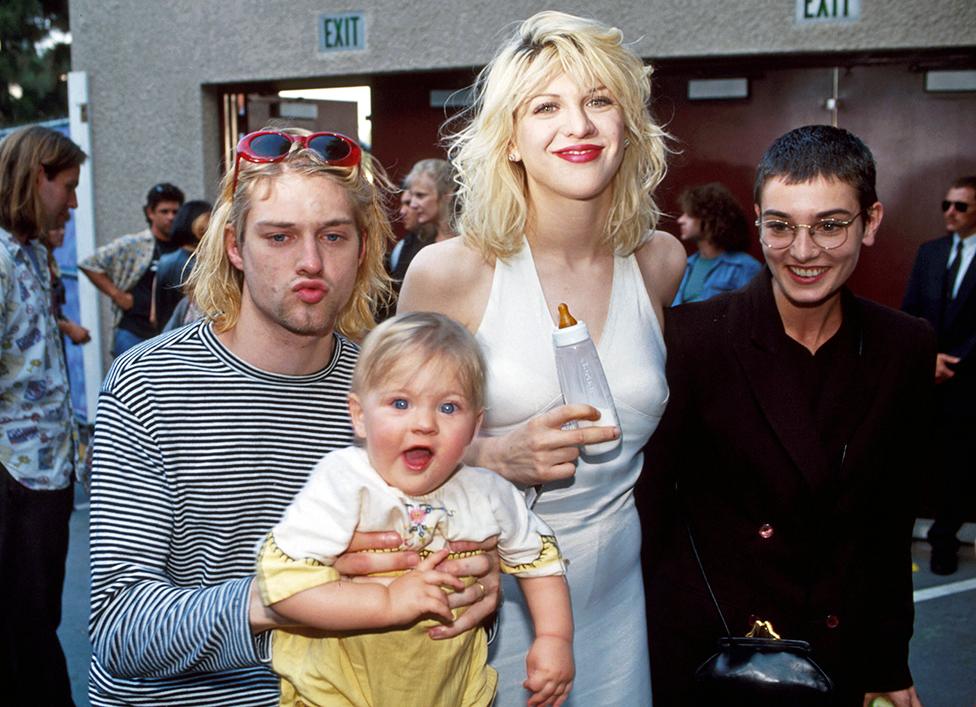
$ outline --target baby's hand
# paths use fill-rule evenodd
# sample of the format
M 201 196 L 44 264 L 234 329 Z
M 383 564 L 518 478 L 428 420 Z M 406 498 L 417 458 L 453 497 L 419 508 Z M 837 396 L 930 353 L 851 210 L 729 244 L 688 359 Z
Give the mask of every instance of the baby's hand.
M 533 693 L 527 704 L 533 707 L 547 705 L 558 707 L 564 703 L 570 692 L 575 674 L 572 646 L 572 642 L 564 637 L 544 635 L 536 638 L 531 647 L 526 660 L 528 678 L 522 683 L 525 688 Z
M 459 591 L 464 590 L 464 583 L 456 577 L 448 573 L 433 569 L 448 556 L 449 550 L 445 548 L 429 556 L 417 564 L 414 569 L 397 578 L 388 586 L 390 621 L 391 625 L 403 625 L 412 623 L 426 615 L 433 615 L 449 623 L 454 619 L 449 605 L 447 595 L 441 587 L 447 586 Z

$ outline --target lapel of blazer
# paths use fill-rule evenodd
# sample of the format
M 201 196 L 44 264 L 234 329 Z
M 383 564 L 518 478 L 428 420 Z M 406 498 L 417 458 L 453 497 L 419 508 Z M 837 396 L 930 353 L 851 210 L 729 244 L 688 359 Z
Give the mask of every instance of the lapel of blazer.
M 928 255 L 926 283 L 931 287 L 930 291 L 936 306 L 941 307 L 948 266 L 948 261 L 951 249 L 952 239 L 951 235 L 939 239 L 934 243 Z
M 840 429 L 844 431 L 846 441 L 844 450 L 846 459 L 847 444 L 851 442 L 859 428 L 867 418 L 872 404 L 877 400 L 877 392 L 890 351 L 884 351 L 879 344 L 879 335 L 874 328 L 875 320 L 864 308 L 855 296 L 846 289 L 841 293 L 844 300 L 844 315 L 853 327 L 857 343 L 857 356 L 853 366 L 846 367 L 839 375 L 829 377 L 823 395 L 830 396 L 828 400 L 835 401 L 833 412 L 838 419 Z M 848 469 L 845 464 L 841 468 L 842 477 L 846 477 Z
M 768 272 L 756 277 L 746 289 L 744 297 L 737 298 L 732 312 L 734 337 L 733 348 L 747 378 L 751 389 L 768 423 L 808 483 L 815 485 L 824 477 L 829 464 L 817 431 L 811 410 L 797 382 L 797 372 L 792 370 L 782 352 L 777 350 L 773 326 L 782 326 L 773 298 L 770 276 Z

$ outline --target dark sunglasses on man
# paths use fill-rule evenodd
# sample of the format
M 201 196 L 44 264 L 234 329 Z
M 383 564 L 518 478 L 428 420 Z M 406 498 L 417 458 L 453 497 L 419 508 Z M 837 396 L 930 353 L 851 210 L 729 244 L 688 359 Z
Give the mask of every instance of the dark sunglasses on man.
M 943 212 L 948 212 L 950 208 L 954 207 L 957 212 L 962 213 L 966 213 L 972 204 L 962 201 L 956 201 L 944 200 L 941 205 Z

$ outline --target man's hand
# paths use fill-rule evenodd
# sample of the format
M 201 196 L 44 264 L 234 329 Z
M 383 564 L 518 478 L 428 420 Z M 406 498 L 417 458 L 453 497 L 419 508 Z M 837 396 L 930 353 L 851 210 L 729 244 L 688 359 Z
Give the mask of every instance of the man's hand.
M 866 693 L 863 703 L 863 707 L 889 707 L 889 705 L 895 707 L 923 707 L 914 686 L 906 689 L 893 692 L 881 693 Z
M 129 311 L 134 305 L 134 297 L 132 293 L 118 290 L 111 296 L 112 301 L 121 309 L 124 311 Z
M 480 625 L 495 612 L 499 603 L 500 595 L 500 575 L 498 559 L 496 550 L 497 538 L 492 537 L 481 543 L 471 543 L 451 542 L 450 547 L 451 551 L 456 553 L 460 552 L 483 551 L 479 554 L 445 561 L 436 568 L 458 577 L 467 576 L 474 576 L 477 580 L 463 591 L 450 594 L 447 599 L 452 609 L 467 606 L 466 611 L 451 624 L 433 628 L 427 632 L 432 639 L 444 639 L 451 638 Z
M 448 601 L 448 596 L 441 587 L 446 586 L 458 591 L 464 590 L 464 583 L 452 574 L 434 569 L 448 556 L 449 550 L 444 548 L 421 561 L 414 569 L 396 578 L 388 587 L 388 606 L 389 624 L 395 626 L 410 624 L 423 617 L 433 615 L 449 623 L 453 620 L 453 614 Z
M 345 554 L 339 556 L 333 566 L 340 574 L 354 581 L 375 582 L 389 586 L 395 577 L 365 577 L 369 574 L 411 569 L 417 565 L 420 559 L 416 552 L 362 552 L 366 550 L 394 550 L 402 545 L 402 540 L 396 532 L 372 532 L 366 533 L 356 532 L 351 540 L 350 545 Z M 252 632 L 256 634 L 270 629 L 295 625 L 280 614 L 263 604 L 257 586 L 256 580 L 251 585 L 249 604 L 249 620 Z
M 98 290 L 110 298 L 113 303 L 124 311 L 131 309 L 134 303 L 134 298 L 132 294 L 121 290 L 110 278 L 106 273 L 93 271 L 80 266 L 79 268 Z
M 464 558 L 443 560 L 434 568 L 439 572 L 444 572 L 456 577 L 473 576 L 478 580 L 467 588 L 448 595 L 447 599 L 449 608 L 468 607 L 464 614 L 452 623 L 431 629 L 428 633 L 434 639 L 451 638 L 479 625 L 496 610 L 499 599 L 500 577 L 497 554 L 495 550 L 496 538 L 492 537 L 481 543 L 451 543 L 450 548 L 454 553 L 479 551 L 483 553 Z M 396 532 L 356 532 L 346 553 L 338 557 L 333 567 L 342 575 L 356 582 L 374 582 L 391 586 L 396 577 L 367 577 L 366 575 L 412 569 L 418 566 L 420 559 L 418 553 L 411 551 L 387 552 L 362 552 L 366 550 L 393 550 L 401 546 L 402 538 Z
M 358 532 L 354 533 L 347 551 L 337 558 L 333 566 L 342 576 L 353 579 L 364 578 L 366 575 L 412 569 L 417 565 L 420 560 L 418 553 L 410 551 L 390 552 L 368 552 L 368 550 L 395 550 L 402 545 L 402 540 L 398 533 L 390 531 L 381 532 Z M 391 583 L 393 578 L 368 578 L 361 581 L 375 581 L 387 584 Z
M 950 367 L 960 362 L 960 358 L 943 353 L 937 353 L 935 372 L 935 380 L 936 384 L 944 383 L 955 376 L 955 371 Z
M 88 329 L 72 321 L 65 319 L 61 319 L 58 323 L 59 330 L 75 344 L 80 345 L 90 342 L 90 333 Z

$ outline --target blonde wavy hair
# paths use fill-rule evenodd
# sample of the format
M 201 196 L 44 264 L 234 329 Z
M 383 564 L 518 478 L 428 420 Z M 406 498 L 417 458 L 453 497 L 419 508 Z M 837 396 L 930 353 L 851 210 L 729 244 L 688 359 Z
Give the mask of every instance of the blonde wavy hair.
M 234 171 L 228 170 L 221 183 L 219 199 L 215 205 L 210 223 L 193 256 L 197 260 L 186 285 L 186 290 L 194 303 L 213 323 L 219 333 L 235 326 L 239 318 L 244 274 L 230 262 L 225 245 L 225 231 L 232 229 L 238 244 L 242 243 L 252 202 L 261 187 L 267 188 L 274 179 L 286 173 L 320 177 L 333 180 L 345 189 L 353 205 L 358 230 L 363 243 L 363 256 L 358 268 L 355 287 L 349 301 L 339 315 L 336 327 L 339 333 L 358 341 L 375 325 L 374 312 L 389 302 L 392 295 L 391 283 L 384 266 L 384 257 L 394 239 L 387 210 L 387 199 L 396 192 L 379 163 L 364 151 L 359 165 L 351 168 L 326 165 L 316 153 L 296 144 L 282 161 L 262 165 L 241 159 L 236 192 L 232 192 Z M 265 129 L 296 135 L 311 134 L 304 129 L 273 126 Z
M 667 134 L 652 118 L 649 111 L 651 69 L 624 44 L 622 32 L 594 20 L 548 10 L 527 18 L 479 75 L 474 85 L 474 105 L 458 117 L 467 124 L 452 135 L 450 124 L 446 127 L 449 156 L 458 173 L 460 209 L 457 226 L 466 243 L 482 253 L 486 260 L 509 258 L 520 250 L 528 212 L 524 166 L 508 160 L 519 114 L 526 101 L 562 72 L 584 87 L 604 86 L 620 106 L 628 143 L 620 168 L 611 183 L 612 199 L 605 230 L 605 240 L 618 254 L 627 255 L 642 245 L 647 232 L 655 227 L 660 213 L 652 194 L 666 174 Z

